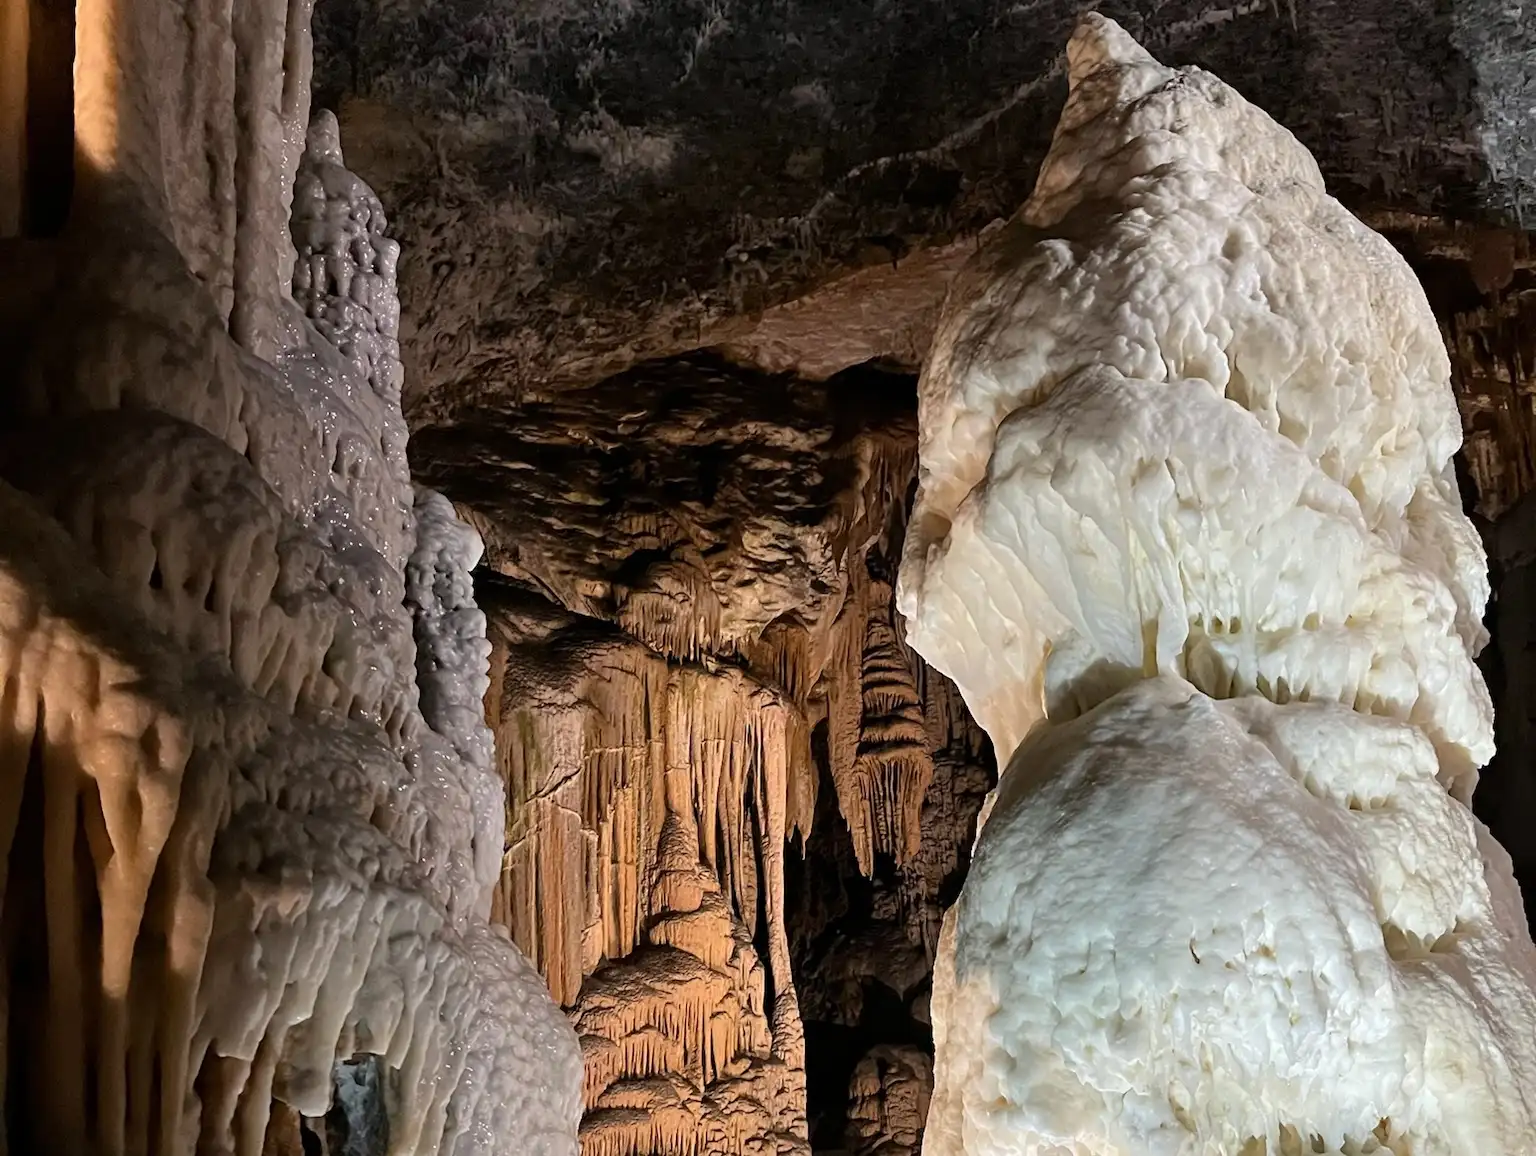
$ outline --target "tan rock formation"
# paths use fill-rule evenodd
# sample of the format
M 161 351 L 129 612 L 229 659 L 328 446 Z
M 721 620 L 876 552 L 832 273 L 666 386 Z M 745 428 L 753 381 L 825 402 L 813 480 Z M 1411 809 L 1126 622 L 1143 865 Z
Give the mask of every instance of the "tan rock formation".
M 865 1056 L 856 1067 L 850 1086 L 850 1112 L 845 1144 L 852 1156 L 914 1156 L 921 1151 L 921 1139 L 933 1088 L 933 1059 L 928 1053 L 910 1046 L 878 1046 Z
M 861 872 L 871 875 L 881 857 L 895 867 L 919 859 L 924 794 L 950 734 L 893 617 L 890 560 L 899 549 L 915 444 L 908 382 L 868 371 L 823 386 L 698 360 L 650 367 L 580 394 L 526 401 L 511 415 L 464 429 L 427 431 L 415 445 L 430 477 L 444 485 L 488 542 L 488 561 L 509 580 L 486 589 L 492 659 L 487 707 L 508 799 L 508 843 L 493 912 L 544 975 L 581 1033 L 588 1071 L 583 1145 L 594 1155 L 803 1148 L 806 1140 L 803 1045 L 784 909 L 784 841 L 811 831 L 820 772 L 811 736 L 824 727 L 826 763 Z M 469 451 L 480 469 L 437 473 L 432 464 Z M 912 901 L 914 927 L 933 903 L 937 894 Z M 927 971 L 918 951 L 915 983 Z
M 829 718 L 834 781 L 867 872 L 877 850 L 904 860 L 915 851 L 919 807 L 932 768 L 916 713 L 916 693 L 890 618 L 888 581 L 872 579 L 864 559 L 898 541 L 914 446 L 910 416 L 892 378 L 881 374 L 825 385 L 775 378 L 696 360 L 646 369 L 583 392 L 523 403 L 513 414 L 464 429 L 423 431 L 416 442 L 427 477 L 443 485 L 486 539 L 490 565 L 543 591 L 572 612 L 616 623 L 661 659 L 728 663 L 781 696 L 798 718 L 786 797 L 791 829 L 804 829 L 814 788 L 805 735 L 824 709 Z M 587 963 L 624 954 L 636 942 L 634 928 L 622 926 Z M 511 785 L 514 799 L 545 793 L 535 772 L 527 796 Z M 472 473 L 450 465 L 467 454 L 481 464 Z M 570 983 L 553 980 L 558 997 L 569 997 Z M 521 683 L 521 695 L 544 693 Z
M 866 876 L 873 873 L 876 853 L 888 854 L 900 865 L 918 853 L 921 805 L 933 772 L 913 656 L 901 643 L 894 623 L 891 584 L 883 577 L 871 576 L 868 563 L 855 567 L 828 689 L 830 764 L 841 811 L 846 818 L 860 868 Z
M 508 846 L 495 907 L 572 1013 L 585 1053 L 588 1115 L 581 1134 L 588 1153 L 745 1151 L 762 1142 L 792 1151 L 804 1144 L 803 1054 L 783 917 L 783 855 L 793 808 L 804 813 L 810 748 L 802 711 L 740 671 L 673 665 L 610 626 L 582 619 L 532 598 L 492 600 L 493 689 L 490 698 L 511 805 Z M 753 941 L 767 942 L 766 961 Z M 793 821 L 808 828 L 808 812 Z

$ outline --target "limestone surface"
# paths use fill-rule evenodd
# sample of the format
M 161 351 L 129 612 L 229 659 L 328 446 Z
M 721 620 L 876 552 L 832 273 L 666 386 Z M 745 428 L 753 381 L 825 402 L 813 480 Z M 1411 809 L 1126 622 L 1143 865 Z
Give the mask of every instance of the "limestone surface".
M 936 1085 L 924 1150 L 933 1153 L 1203 1154 L 1523 1151 L 1536 1128 L 1529 1088 L 1536 1069 L 1536 957 L 1505 856 L 1466 806 L 1493 743 L 1490 698 L 1475 664 L 1488 585 L 1481 543 L 1464 516 L 1449 460 L 1461 437 L 1444 344 L 1423 292 L 1398 254 L 1328 197 L 1316 164 L 1295 139 L 1211 74 L 1161 66 L 1110 19 L 1086 16 L 1068 46 L 1070 95 L 1030 202 L 958 281 L 920 382 L 920 477 L 899 592 L 912 645 L 955 681 L 1007 762 L 959 901 L 947 918 L 933 984 Z
M 0 284 L 31 286 L 0 306 L 11 355 L 0 373 L 0 843 L 9 866 L 0 883 L 0 959 L 7 1084 L 2 1150 L 66 1155 L 309 1152 L 335 1129 L 381 1137 L 388 1154 L 575 1153 L 582 1074 L 577 1040 L 537 973 L 488 914 L 502 863 L 504 798 L 481 708 L 490 646 L 469 578 L 483 547 L 442 496 L 412 487 L 404 450 L 394 243 L 376 196 L 345 168 L 333 117 L 309 118 L 309 5 L 126 2 L 76 5 L 75 178 L 64 235 L 0 241 Z

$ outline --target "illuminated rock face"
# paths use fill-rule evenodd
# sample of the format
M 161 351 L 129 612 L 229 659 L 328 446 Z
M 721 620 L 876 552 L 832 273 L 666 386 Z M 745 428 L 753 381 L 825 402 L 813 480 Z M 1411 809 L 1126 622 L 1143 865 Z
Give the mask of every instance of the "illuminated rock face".
M 441 496 L 412 486 L 405 455 L 392 242 L 377 198 L 346 170 L 330 114 L 309 121 L 307 4 L 239 4 L 233 22 L 199 1 L 119 0 L 77 6 L 77 187 L 65 236 L 0 246 L 0 283 L 29 289 L 0 299 L 0 326 L 12 352 L 0 379 L 0 837 L 9 867 L 0 896 L 6 1087 L 4 1150 L 75 1154 L 300 1151 L 331 1109 L 375 1130 L 390 1153 L 575 1153 L 581 1089 L 578 1042 L 535 970 L 487 916 L 502 860 L 505 804 L 482 711 L 490 646 L 469 578 L 482 544 Z
M 1488 695 L 1473 663 L 1488 586 L 1480 545 L 1462 513 L 1449 462 L 1460 438 L 1444 347 L 1422 292 L 1393 250 L 1328 198 L 1313 160 L 1290 135 L 1208 73 L 1159 66 L 1112 21 L 1087 17 L 1068 47 L 1071 93 L 1033 198 L 955 287 L 920 384 L 920 484 L 898 594 L 912 646 L 955 681 L 1010 768 L 998 787 L 961 899 L 948 917 L 933 989 L 937 1084 L 924 1147 L 929 1153 L 1226 1154 L 1302 1151 L 1522 1152 L 1536 1129 L 1536 960 L 1505 857 L 1464 805 L 1493 746 Z
M 822 385 L 697 359 L 646 367 L 594 388 L 520 404 L 513 418 L 456 433 L 482 468 L 433 476 L 434 457 L 454 448 L 440 435 L 412 442 L 418 465 L 469 508 L 499 577 L 481 583 L 492 648 L 489 712 L 508 801 L 507 848 L 493 908 L 575 1021 L 585 1061 L 585 1115 L 579 1132 L 585 1156 L 679 1156 L 808 1151 L 805 1037 L 793 947 L 806 944 L 786 876 L 786 858 L 804 874 L 811 826 L 836 827 L 861 882 L 887 856 L 911 901 L 912 954 L 946 866 L 923 798 L 962 721 L 943 712 L 953 689 L 923 675 L 892 620 L 891 563 L 898 547 L 917 434 L 898 379 L 878 373 Z M 819 788 L 820 758 L 831 782 Z

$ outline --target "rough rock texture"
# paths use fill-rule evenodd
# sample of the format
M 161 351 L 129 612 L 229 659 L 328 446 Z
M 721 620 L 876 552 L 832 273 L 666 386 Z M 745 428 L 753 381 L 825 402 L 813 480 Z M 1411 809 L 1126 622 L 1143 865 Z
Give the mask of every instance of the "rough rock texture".
M 413 410 L 442 413 L 466 400 L 594 380 L 634 361 L 739 338 L 761 312 L 841 275 L 911 263 L 914 283 L 930 273 L 928 252 L 974 234 L 1023 203 L 1046 149 L 1065 83 L 1059 50 L 1083 5 L 1057 0 L 1031 4 L 978 0 L 940 6 L 912 0 L 834 6 L 794 0 L 763 6 L 728 0 L 491 4 L 478 0 L 330 0 L 317 11 L 318 87 L 324 100 L 340 108 L 355 162 L 397 212 L 410 257 L 402 274 Z M 1536 64 L 1536 30 L 1519 9 L 1493 0 L 1324 2 L 1110 0 L 1098 6 L 1167 59 L 1244 77 L 1249 97 L 1298 134 L 1345 202 L 1512 220 L 1532 204 L 1536 148 L 1527 107 Z M 911 356 L 905 326 L 940 300 L 932 281 L 882 298 L 888 355 Z M 840 333 L 860 311 L 843 310 Z
M 881 534 L 912 474 L 914 436 L 910 379 L 888 374 L 853 374 L 835 383 L 821 384 L 745 371 L 703 357 L 643 366 L 588 388 L 482 411 L 453 426 L 422 428 L 412 441 L 418 473 L 466 509 L 486 540 L 489 564 L 502 573 L 534 583 L 571 611 L 611 619 L 658 651 L 682 659 L 729 652 L 747 657 L 762 637 L 799 629 L 806 637 L 805 661 L 819 667 L 851 576 L 845 558 Z M 790 669 L 768 672 L 796 693 L 807 672 Z
M 742 5 L 739 0 L 515 4 L 477 0 L 320 0 L 319 83 L 342 117 L 309 116 L 309 0 L 26 2 L 0 14 L 0 238 L 0 304 L 0 464 L 7 526 L 0 752 L 26 784 L 0 805 L 0 833 L 14 827 L 3 919 L 12 1150 L 36 1146 L 29 1105 L 46 1105 L 50 1151 L 132 1151 L 142 1137 L 252 1152 L 569 1151 L 577 1094 L 575 1041 L 484 913 L 508 928 L 578 1029 L 585 1068 L 583 1146 L 593 1154 L 788 1150 L 916 1151 L 926 1109 L 932 965 L 993 774 L 990 747 L 949 683 L 908 648 L 892 590 L 916 448 L 910 382 L 933 342 L 948 285 L 1035 179 L 1066 77 L 1057 47 L 1080 6 L 996 2 Z M 1516 223 L 1531 194 L 1531 27 L 1514 8 L 1489 3 L 1105 4 L 1166 55 L 1244 74 L 1246 90 L 1312 146 L 1335 189 L 1408 253 L 1442 321 L 1469 430 L 1468 465 L 1484 515 L 1510 515 L 1498 539 L 1510 749 L 1487 791 L 1510 835 L 1536 810 L 1527 766 L 1523 497 L 1533 486 L 1529 244 L 1521 233 L 1450 225 L 1435 213 Z M 126 982 L 131 1058 L 84 1079 L 90 1049 L 115 1058 Z M 102 960 L 102 993 L 68 966 L 71 953 Z M 165 1104 L 135 1065 L 153 1051 Z M 195 1119 L 170 1089 L 195 1080 Z M 416 416 L 409 466 L 401 392 Z M 74 889 L 86 918 L 60 923 Z
M 1112 21 L 1088 15 L 1068 44 L 1070 95 L 1031 200 L 957 282 L 920 381 L 920 473 L 898 595 L 913 646 L 954 679 L 1008 765 L 985 817 L 965 886 L 946 920 L 933 983 L 936 1088 L 923 1142 L 928 1153 L 1199 1153 L 1523 1150 L 1536 1127 L 1526 1088 L 1536 1076 L 1536 955 L 1505 854 L 1466 805 L 1493 743 L 1489 695 L 1475 666 L 1488 587 L 1483 550 L 1462 508 L 1450 462 L 1461 435 L 1441 328 L 1403 259 L 1329 197 L 1315 162 L 1293 137 L 1207 71 L 1162 67 Z
M 803 1150 L 807 1142 L 806 1053 L 797 983 L 808 927 L 800 911 L 814 822 L 842 848 L 850 882 L 879 874 L 883 919 L 911 956 L 911 988 L 927 975 L 943 886 L 970 845 L 968 825 L 989 782 L 979 738 L 951 689 L 904 646 L 892 608 L 891 561 L 899 551 L 915 446 L 910 379 L 868 369 L 822 384 L 692 358 L 645 365 L 609 381 L 449 429 L 426 430 L 412 445 L 423 470 L 482 528 L 496 579 L 481 582 L 492 651 L 487 707 L 508 799 L 507 847 L 493 911 L 543 973 L 581 1034 L 587 1076 L 583 1150 L 597 1154 Z M 812 974 L 819 1017 L 829 1006 L 822 972 Z
M 933 1084 L 932 1056 L 914 1047 L 879 1046 L 859 1061 L 850 1085 L 851 1106 L 846 1141 L 847 1150 L 855 1156 L 916 1156 L 921 1150 L 921 1140 Z
M 482 709 L 489 646 L 469 581 L 482 545 L 442 496 L 412 487 L 404 455 L 393 243 L 377 198 L 344 168 L 333 117 L 308 118 L 308 10 L 304 3 L 203 4 L 116 0 L 75 5 L 74 186 L 67 227 L 53 240 L 22 212 L 23 239 L 0 242 L 0 325 L 9 353 L 0 375 L 0 832 L 8 866 L 0 893 L 0 990 L 4 991 L 5 1151 L 77 1154 L 306 1152 L 327 1139 L 335 1152 L 573 1153 L 581 1087 L 578 1043 L 533 969 L 487 915 L 499 871 L 504 805 Z M 30 38 L 24 51 L 29 109 L 33 76 L 61 64 Z M 35 168 L 7 159 L 5 186 L 36 199 Z M 41 126 L 29 122 L 26 161 Z
M 599 385 L 490 414 L 466 425 L 422 431 L 414 443 L 423 475 L 459 502 L 487 541 L 490 567 L 537 588 L 571 612 L 612 622 L 658 655 L 685 662 L 728 663 L 803 712 L 813 696 L 829 716 L 832 775 L 867 873 L 877 852 L 907 859 L 916 853 L 920 804 L 932 769 L 915 686 L 890 615 L 889 576 L 874 573 L 899 539 L 913 461 L 910 381 L 887 373 L 852 371 L 825 385 L 729 367 L 714 360 L 698 358 L 643 366 Z M 791 827 L 806 830 L 815 784 L 801 740 L 790 771 Z

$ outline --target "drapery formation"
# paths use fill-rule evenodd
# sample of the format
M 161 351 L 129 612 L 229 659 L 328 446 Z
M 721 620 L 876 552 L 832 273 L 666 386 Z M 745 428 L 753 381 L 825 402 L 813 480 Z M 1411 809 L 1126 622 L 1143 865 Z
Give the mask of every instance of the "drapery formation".
M 404 455 L 394 245 L 377 198 L 344 168 L 334 118 L 308 115 L 308 5 L 301 0 L 235 6 L 105 0 L 75 6 L 75 189 L 63 235 L 0 245 L 0 326 L 11 354 L 0 376 L 4 417 L 0 535 L 0 835 L 4 836 L 5 1147 L 10 1151 L 255 1153 L 299 1144 L 298 1130 L 381 1128 L 390 1153 L 574 1151 L 580 1068 L 576 1041 L 536 974 L 487 918 L 502 851 L 503 798 L 480 708 L 489 646 L 468 578 L 482 547 L 444 499 L 412 486 Z

